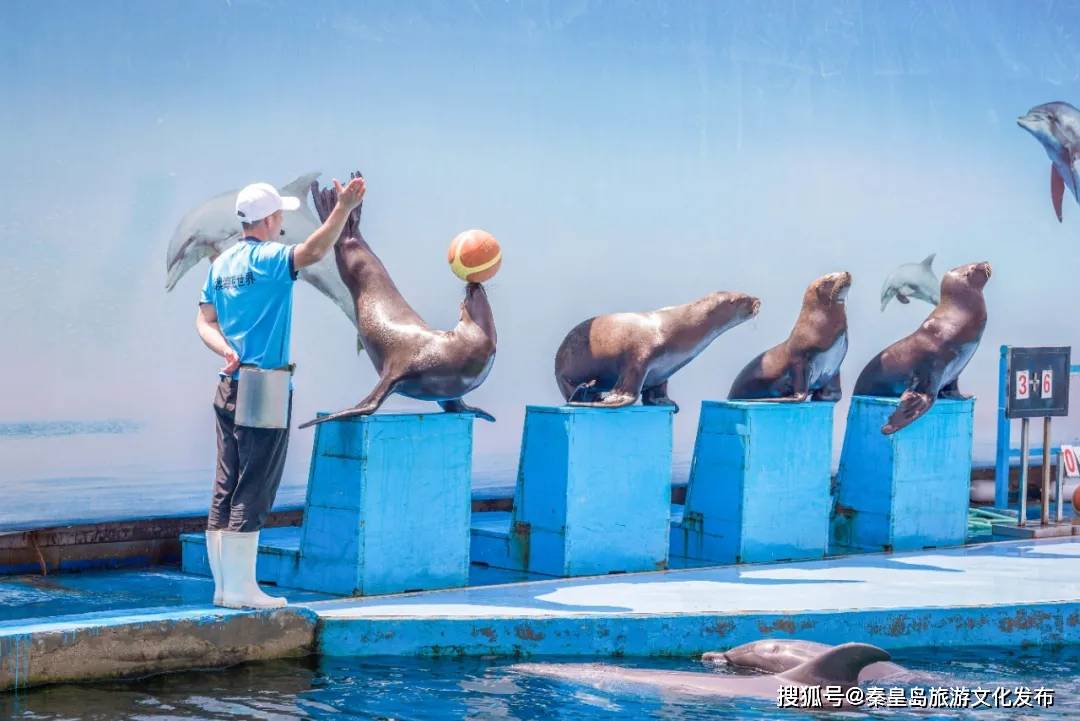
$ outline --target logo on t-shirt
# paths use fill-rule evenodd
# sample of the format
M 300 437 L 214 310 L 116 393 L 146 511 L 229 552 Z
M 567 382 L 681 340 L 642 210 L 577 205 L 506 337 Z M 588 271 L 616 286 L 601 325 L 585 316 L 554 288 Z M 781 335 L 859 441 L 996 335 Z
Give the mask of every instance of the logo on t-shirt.
M 253 285 L 255 281 L 252 271 L 248 270 L 245 274 L 219 277 L 214 281 L 214 288 L 217 290 L 236 288 Z

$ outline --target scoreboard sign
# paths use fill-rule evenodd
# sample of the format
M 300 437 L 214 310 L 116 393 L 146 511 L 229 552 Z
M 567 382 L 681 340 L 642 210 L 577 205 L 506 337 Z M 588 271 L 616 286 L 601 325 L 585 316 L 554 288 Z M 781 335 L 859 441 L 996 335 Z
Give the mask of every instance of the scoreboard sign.
M 1007 387 L 1006 418 L 1032 418 L 1068 415 L 1068 403 L 1071 347 L 1037 347 L 1031 348 L 1009 347 L 1007 358 Z

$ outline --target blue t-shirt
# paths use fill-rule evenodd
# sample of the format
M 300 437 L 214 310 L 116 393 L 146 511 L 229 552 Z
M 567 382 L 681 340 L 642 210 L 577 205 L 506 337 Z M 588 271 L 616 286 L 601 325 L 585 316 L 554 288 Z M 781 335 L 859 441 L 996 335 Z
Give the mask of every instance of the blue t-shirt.
M 289 364 L 293 283 L 297 276 L 293 260 L 293 247 L 276 242 L 245 238 L 226 250 L 212 263 L 199 302 L 213 304 L 224 336 L 239 355 L 241 363 L 267 369 L 281 368 Z M 238 370 L 232 377 L 239 378 Z

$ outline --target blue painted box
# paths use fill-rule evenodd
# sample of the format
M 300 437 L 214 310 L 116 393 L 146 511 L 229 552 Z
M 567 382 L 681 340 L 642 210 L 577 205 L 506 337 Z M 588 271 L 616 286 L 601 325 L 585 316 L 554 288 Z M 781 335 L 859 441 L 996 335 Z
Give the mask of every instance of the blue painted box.
M 379 414 L 328 422 L 316 427 L 302 529 L 267 529 L 261 538 L 257 569 L 259 580 L 284 586 L 344 595 L 371 595 L 462 586 L 468 581 L 471 502 L 472 414 L 429 413 L 421 414 Z M 205 567 L 205 543 L 193 537 L 184 543 L 184 569 L 198 572 Z
M 618 409 L 528 406 L 526 416 L 512 514 L 477 514 L 473 532 L 472 561 L 500 568 L 518 569 L 551 576 L 567 576 L 663 569 L 667 563 L 672 441 L 672 408 L 656 406 L 631 406 Z
M 912 550 L 964 544 L 966 536 L 970 489 L 974 400 L 937 400 L 926 414 L 890 437 L 882 434 L 880 429 L 899 404 L 899 399 L 855 396 L 851 402 L 838 476 L 832 530 L 832 552 Z
M 822 558 L 828 546 L 834 402 L 783 403 L 731 401 L 702 401 L 685 507 L 674 511 L 671 533 L 671 565 L 692 566 L 707 563 L 733 563 Z

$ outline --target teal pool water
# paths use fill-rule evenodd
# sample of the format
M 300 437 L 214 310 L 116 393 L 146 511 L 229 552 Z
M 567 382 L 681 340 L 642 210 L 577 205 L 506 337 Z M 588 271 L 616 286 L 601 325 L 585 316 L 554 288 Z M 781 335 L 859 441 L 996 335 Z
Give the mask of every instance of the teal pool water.
M 939 687 L 951 689 L 1042 688 L 1053 690 L 1052 708 L 974 708 L 926 710 L 880 709 L 833 713 L 777 708 L 773 701 L 746 699 L 699 699 L 664 696 L 639 687 L 628 686 L 603 690 L 526 675 L 513 668 L 513 659 L 373 659 L 317 658 L 248 665 L 227 670 L 166 675 L 130 682 L 57 686 L 0 696 L 0 719 L 58 721 L 62 719 L 164 721 L 184 719 L 284 721 L 290 719 L 376 719 L 427 720 L 460 719 L 545 720 L 660 719 L 686 721 L 710 719 L 933 718 L 1010 719 L 1037 718 L 1080 719 L 1080 648 L 1014 650 L 991 648 L 956 651 L 930 650 L 904 653 L 895 659 L 908 667 L 941 675 Z M 604 663 L 711 673 L 733 673 L 705 670 L 697 661 L 686 659 L 608 659 Z M 586 659 L 562 659 L 576 663 Z

